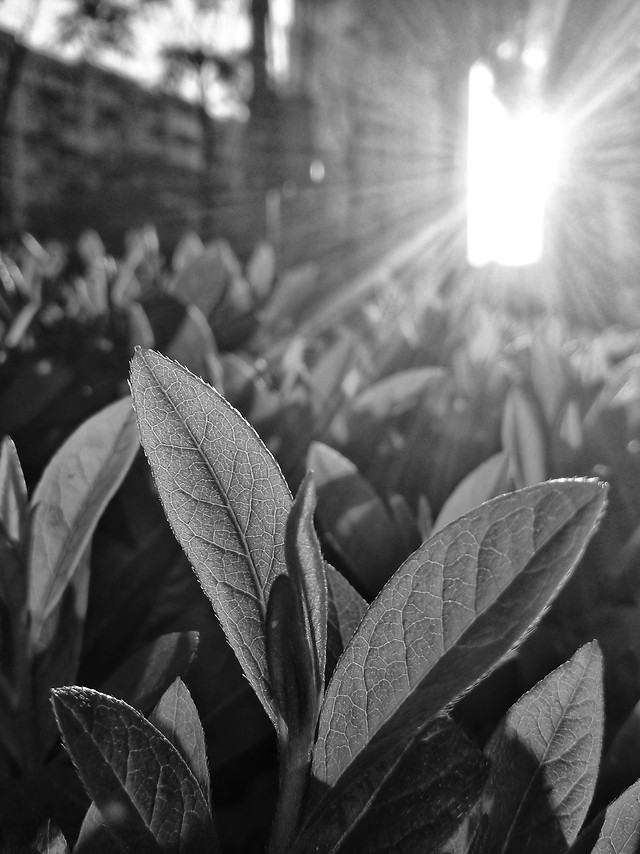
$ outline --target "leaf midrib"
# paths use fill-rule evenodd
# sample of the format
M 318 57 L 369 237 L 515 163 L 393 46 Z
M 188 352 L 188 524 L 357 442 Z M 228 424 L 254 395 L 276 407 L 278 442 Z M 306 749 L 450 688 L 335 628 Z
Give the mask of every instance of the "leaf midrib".
M 255 587 L 259 592 L 257 602 L 263 623 L 266 619 L 266 604 L 264 596 L 264 590 L 261 583 L 259 574 L 251 553 L 246 537 L 239 520 L 226 492 L 223 488 L 215 470 L 200 445 L 193 431 L 181 414 L 178 407 L 171 397 L 168 390 L 164 386 L 154 370 L 145 357 L 145 364 L 152 375 L 163 395 L 172 408 L 176 416 L 187 432 L 200 457 L 204 462 L 205 466 L 209 472 L 228 512 L 248 563 L 251 577 Z M 208 423 L 209 414 L 205 414 Z M 200 380 L 204 386 L 204 381 Z

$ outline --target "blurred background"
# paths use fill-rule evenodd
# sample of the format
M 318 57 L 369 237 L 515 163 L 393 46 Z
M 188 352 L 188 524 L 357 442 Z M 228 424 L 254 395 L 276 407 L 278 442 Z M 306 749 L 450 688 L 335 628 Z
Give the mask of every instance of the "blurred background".
M 129 230 L 153 223 L 164 251 L 171 252 L 187 229 L 204 239 L 224 236 L 242 260 L 261 238 L 273 245 L 281 268 L 311 262 L 318 264 L 319 289 L 338 288 L 381 262 L 394 269 L 419 267 L 425 288 L 470 278 L 467 227 L 487 216 L 486 207 L 470 207 L 470 69 L 481 64 L 490 73 L 499 102 L 511 112 L 533 102 L 542 104 L 557 125 L 552 200 L 547 211 L 544 273 L 536 265 L 533 292 L 543 284 L 547 300 L 588 301 L 579 311 L 590 317 L 602 305 L 612 312 L 623 288 L 635 288 L 638 249 L 635 237 L 640 211 L 640 103 L 637 4 L 625 0 L 603 3 L 592 0 L 402 0 L 372 3 L 365 0 L 1 0 L 0 5 L 0 238 L 5 244 L 26 230 L 39 238 L 74 242 L 85 228 L 96 229 L 109 252 L 122 255 Z M 531 127 L 525 133 L 531 143 L 518 170 L 539 185 L 536 161 L 544 145 Z M 473 273 L 474 287 L 506 278 L 502 266 L 475 248 L 481 273 Z M 482 162 L 491 197 L 500 182 Z

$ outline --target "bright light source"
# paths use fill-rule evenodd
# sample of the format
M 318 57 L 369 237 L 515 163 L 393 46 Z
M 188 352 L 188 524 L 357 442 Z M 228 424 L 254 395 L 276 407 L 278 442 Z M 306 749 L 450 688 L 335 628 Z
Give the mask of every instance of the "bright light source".
M 482 63 L 477 63 L 470 69 L 469 86 L 467 224 L 467 258 L 472 266 L 481 267 L 493 261 L 504 266 L 524 266 L 536 263 L 542 257 L 545 204 L 557 170 L 559 142 L 557 131 L 551 119 L 533 107 L 525 112 L 511 114 L 494 93 L 494 77 L 490 69 Z

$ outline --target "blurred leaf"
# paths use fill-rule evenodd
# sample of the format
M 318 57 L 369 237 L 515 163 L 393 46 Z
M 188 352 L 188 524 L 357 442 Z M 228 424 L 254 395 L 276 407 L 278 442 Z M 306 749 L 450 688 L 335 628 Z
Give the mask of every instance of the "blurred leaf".
M 75 682 L 81 653 L 89 590 L 90 572 L 90 545 L 80 557 L 75 570 L 62 594 L 57 607 L 53 609 L 43 623 L 39 638 L 39 653 L 32 662 L 32 696 L 30 701 L 37 709 L 40 748 L 46 753 L 56 742 L 57 732 L 50 705 L 50 689 Z
M 341 574 L 330 565 L 325 563 L 328 597 L 327 656 L 327 676 L 331 675 L 340 656 L 347 646 L 367 609 L 367 603 Z
M 123 662 L 118 668 L 101 686 L 101 691 L 120 699 L 147 715 L 177 677 L 184 676 L 196 652 L 198 644 L 198 633 L 194 631 L 172 632 L 161 636 L 143 647 Z
M 33 841 L 30 847 L 30 854 L 70 854 L 70 849 L 61 831 L 49 819 L 40 830 Z
M 208 320 L 216 308 L 222 304 L 234 277 L 240 274 L 239 264 L 227 241 L 217 240 L 207 244 L 202 254 L 194 258 L 177 272 L 169 287 L 169 291 L 176 294 L 183 302 L 196 306 Z
M 568 384 L 569 366 L 561 350 L 562 342 L 553 333 L 545 335 L 535 334 L 531 335 L 530 365 L 531 379 L 535 396 L 540 402 L 547 424 L 552 426 L 558 417 L 568 393 Z
M 535 405 L 523 389 L 518 386 L 512 386 L 506 398 L 502 424 L 502 446 L 509 456 L 510 464 L 509 472 L 517 489 L 543 482 L 547 478 L 546 444 L 544 429 Z
M 276 717 L 270 690 L 264 646 L 264 623 L 269 590 L 276 576 L 286 570 L 283 551 L 285 521 L 292 503 L 289 490 L 277 465 L 251 427 L 216 391 L 180 366 L 152 351 L 137 351 L 132 363 L 132 389 L 143 443 L 168 518 L 202 585 L 248 678 L 273 722 Z
M 512 484 L 508 476 L 509 458 L 506 452 L 502 451 L 494 455 L 482 463 L 466 476 L 457 486 L 446 501 L 440 511 L 431 531 L 433 535 L 451 522 L 488 500 L 511 490 Z
M 210 802 L 210 784 L 204 734 L 197 710 L 189 692 L 179 676 L 166 690 L 150 716 L 149 720 L 174 746 L 180 753 L 196 779 L 207 804 Z
M 551 482 L 496 498 L 434 535 L 403 564 L 370 607 L 337 666 L 324 698 L 312 768 L 319 782 L 332 786 L 343 777 L 343 797 L 351 798 L 363 775 L 370 779 L 371 792 L 383 782 L 379 777 L 406 751 L 428 721 L 482 677 L 519 642 L 528 628 L 538 619 L 567 580 L 594 531 L 604 507 L 606 491 L 598 482 L 577 480 Z
M 350 413 L 354 415 L 385 419 L 399 415 L 412 409 L 425 395 L 443 390 L 450 378 L 446 369 L 438 367 L 428 367 L 404 370 L 378 381 L 361 392 L 350 404 Z
M 113 404 L 95 415 L 79 427 L 58 451 L 48 465 L 34 493 L 32 501 L 33 511 L 28 563 L 29 582 L 28 603 L 31 619 L 31 636 L 36 650 L 40 648 L 40 636 L 44 625 L 57 606 L 76 569 L 96 525 L 109 500 L 122 481 L 139 447 L 135 418 L 130 399 L 126 398 Z
M 152 326 L 143 305 L 136 301 L 127 306 L 126 311 L 129 335 L 129 346 L 132 352 L 137 346 L 148 347 L 153 347 L 155 343 L 155 338 Z
M 574 841 L 585 819 L 592 799 L 599 767 L 603 733 L 604 709 L 602 678 L 602 657 L 597 642 L 581 647 L 570 661 L 553 672 L 513 706 L 490 740 L 485 751 L 491 762 L 491 772 L 483 797 L 489 817 L 480 852 L 523 854 L 566 848 Z
M 24 343 L 23 339 L 42 307 L 39 302 L 29 302 L 20 310 L 13 320 L 2 339 L 2 346 L 8 349 L 19 346 Z
M 354 585 L 370 598 L 377 593 L 406 555 L 393 523 L 382 500 L 349 460 L 337 451 L 319 442 L 313 442 L 308 450 L 307 469 L 312 471 L 318 494 L 317 517 L 322 532 L 330 534 L 347 561 Z
M 83 784 L 94 801 L 109 829 L 127 849 L 139 852 L 180 852 L 198 854 L 202 851 L 219 851 L 209 807 L 195 778 L 177 749 L 138 712 L 119 700 L 89 689 L 70 687 L 53 691 L 53 705 L 66 748 L 73 760 Z
M 205 377 L 222 395 L 223 391 L 223 373 L 215 340 L 211 328 L 202 312 L 195 305 L 189 305 L 178 329 L 171 340 L 170 344 L 164 348 L 165 355 L 182 364 L 197 376 Z
M 355 341 L 351 336 L 343 335 L 330 346 L 321 356 L 309 372 L 309 380 L 311 387 L 311 400 L 315 416 L 326 421 L 327 417 L 327 407 L 332 407 L 329 411 L 329 416 L 333 415 L 333 411 L 340 397 L 341 386 L 347 372 L 352 365 L 355 348 Z
M 270 292 L 274 282 L 276 273 L 276 256 L 272 245 L 265 241 L 261 241 L 254 248 L 245 268 L 245 276 L 251 287 L 254 300 L 262 301 L 266 299 Z
M 358 797 L 367 804 L 354 822 L 350 812 L 351 803 L 342 799 L 339 783 L 302 831 L 301 838 L 294 846 L 292 854 L 314 850 L 330 851 L 338 854 L 383 853 L 422 854 L 426 852 L 436 852 L 455 830 L 481 793 L 488 769 L 488 763 L 476 746 L 445 716 L 434 719 L 389 774 L 381 787 L 368 793 L 372 796 L 367 801 L 368 783 L 364 780 Z
M 14 444 L 9 437 L 5 437 L 0 444 L 0 523 L 2 527 L 2 532 L 10 542 L 19 546 L 26 534 L 28 522 L 28 499 L 27 490 L 22 470 Z
M 205 250 L 204 244 L 198 234 L 194 231 L 187 231 L 180 239 L 174 250 L 172 257 L 172 268 L 176 273 L 180 273 L 201 256 Z

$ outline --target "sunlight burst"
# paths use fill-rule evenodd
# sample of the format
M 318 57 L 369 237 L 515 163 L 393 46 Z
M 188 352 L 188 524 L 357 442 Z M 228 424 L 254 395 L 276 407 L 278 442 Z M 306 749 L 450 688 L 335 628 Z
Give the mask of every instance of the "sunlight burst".
M 468 172 L 467 197 L 467 258 L 472 267 L 482 267 L 491 262 L 506 266 L 527 266 L 539 262 L 543 253 L 545 206 L 558 169 L 560 135 L 555 122 L 535 105 L 523 110 L 511 113 L 495 94 L 493 72 L 485 64 L 478 62 L 472 66 L 469 76 Z

